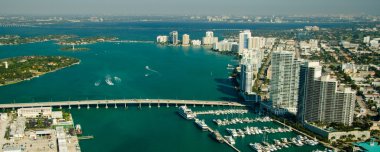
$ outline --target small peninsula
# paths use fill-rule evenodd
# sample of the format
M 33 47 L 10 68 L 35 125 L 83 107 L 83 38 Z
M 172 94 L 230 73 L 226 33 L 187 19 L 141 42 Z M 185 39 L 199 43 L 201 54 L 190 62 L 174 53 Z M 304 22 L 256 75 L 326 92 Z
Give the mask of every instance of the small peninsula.
M 99 36 L 96 36 L 92 37 L 76 38 L 63 39 L 57 43 L 60 45 L 80 45 L 93 44 L 101 42 L 113 41 L 118 39 L 117 37 L 113 37 Z
M 0 86 L 2 86 L 17 83 L 25 80 L 29 80 L 38 76 L 64 68 L 80 63 L 80 60 L 76 58 L 61 56 L 20 56 L 22 57 L 17 57 L 2 59 L 0 59 Z
M 18 35 L 0 35 L 0 46 L 3 45 L 18 45 L 23 44 L 34 43 L 50 41 L 64 41 L 62 40 L 73 38 L 77 36 L 73 35 L 46 35 L 42 36 L 26 37 L 22 37 Z
M 80 51 L 87 51 L 91 49 L 84 47 L 76 47 L 73 45 L 72 47 L 68 46 L 61 47 L 60 50 L 63 51 L 69 51 L 73 52 Z

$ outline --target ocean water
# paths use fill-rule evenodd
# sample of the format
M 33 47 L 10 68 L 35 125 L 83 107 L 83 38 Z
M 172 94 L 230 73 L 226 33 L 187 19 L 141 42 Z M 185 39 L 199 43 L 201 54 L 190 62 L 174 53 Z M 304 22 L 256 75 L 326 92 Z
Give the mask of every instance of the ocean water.
M 10 103 L 70 100 L 103 99 L 159 99 L 218 100 L 233 101 L 237 100 L 237 94 L 228 78 L 231 71 L 227 70 L 227 64 L 237 64 L 233 57 L 218 54 L 203 47 L 178 47 L 162 46 L 150 43 L 101 43 L 85 46 L 91 50 L 82 52 L 68 52 L 60 51 L 58 46 L 51 42 L 45 42 L 12 46 L 0 46 L 0 58 L 30 55 L 61 55 L 75 57 L 81 59 L 81 64 L 44 75 L 38 78 L 16 84 L 0 87 L 0 103 Z M 233 151 L 228 146 L 213 141 L 208 134 L 199 130 L 192 122 L 184 120 L 175 113 L 177 109 L 173 107 L 168 108 L 161 106 L 160 110 L 156 107 L 139 109 L 133 105 L 126 110 L 122 108 L 112 109 L 71 109 L 76 123 L 80 123 L 86 135 L 94 135 L 95 139 L 80 141 L 82 151 L 136 151 L 140 152 L 147 151 Z M 25 36 L 31 36 L 51 34 L 73 34 L 81 36 L 116 36 L 123 40 L 135 40 L 154 41 L 158 34 L 167 34 L 173 30 L 178 30 L 180 34 L 189 33 L 190 37 L 200 39 L 207 30 L 214 30 L 216 36 L 220 36 L 226 33 L 235 33 L 243 29 L 259 30 L 264 29 L 280 29 L 301 28 L 307 24 L 234 24 L 212 23 L 170 23 L 154 22 L 140 23 L 134 22 L 132 23 L 85 23 L 16 28 L 0 28 L 0 35 L 7 34 L 15 34 Z M 251 151 L 248 146 L 249 142 L 260 141 L 262 137 L 254 137 L 258 139 L 248 138 L 236 144 L 242 151 Z M 345 26 L 340 24 L 324 24 L 320 27 Z M 304 151 L 309 151 L 314 148 L 306 147 Z M 212 125 L 210 117 L 207 123 Z M 272 127 L 278 124 L 267 124 Z M 252 113 L 251 117 L 256 117 Z M 294 136 L 294 134 L 284 136 Z

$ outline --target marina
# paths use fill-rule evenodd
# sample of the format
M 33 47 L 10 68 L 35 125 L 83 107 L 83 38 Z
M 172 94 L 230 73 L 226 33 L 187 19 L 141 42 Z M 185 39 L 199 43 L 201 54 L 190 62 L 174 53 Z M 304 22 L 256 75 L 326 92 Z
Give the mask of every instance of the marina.
M 203 111 L 199 111 L 193 113 L 196 115 L 220 115 L 235 114 L 243 114 L 248 113 L 248 110 L 240 109 L 230 109 L 226 110 L 215 110 Z
M 240 118 L 224 119 L 213 119 L 213 122 L 217 124 L 219 126 L 231 125 L 241 123 L 239 124 L 245 123 L 262 122 L 269 122 L 273 120 L 269 117 L 267 117 L 251 119 L 247 117 L 244 118 Z
M 250 143 L 251 148 L 259 152 L 266 152 L 277 151 L 282 149 L 286 149 L 292 146 L 296 146 L 300 147 L 305 145 L 306 144 L 312 146 L 314 146 L 318 144 L 318 141 L 309 139 L 307 137 L 303 137 L 299 135 L 298 134 L 297 138 L 289 138 L 273 139 L 273 142 L 269 143 L 268 141 L 264 141 L 260 143 Z
M 269 133 L 278 133 L 291 132 L 292 130 L 288 128 L 280 128 L 282 127 L 277 128 L 273 128 L 263 127 L 263 129 L 259 129 L 258 127 L 248 127 L 248 126 L 243 129 L 235 129 L 227 128 L 226 130 L 231 136 L 236 137 L 245 137 L 247 135 L 253 135 Z
M 190 108 L 186 107 L 187 111 L 197 115 L 194 116 L 194 122 L 199 129 L 203 131 L 209 131 L 213 139 L 218 142 L 226 144 L 236 151 L 247 151 L 245 147 L 249 147 L 250 151 L 264 152 L 283 151 L 295 151 L 298 149 L 303 149 L 306 147 L 311 150 L 329 151 L 315 139 L 295 133 L 290 127 L 284 126 L 267 116 L 260 116 L 251 112 L 247 109 L 241 109 L 243 108 L 235 109 L 226 107 L 222 109 L 218 108 L 216 109 L 211 107 L 207 108 L 213 110 L 204 110 L 201 108 Z M 179 107 L 179 111 L 183 110 Z

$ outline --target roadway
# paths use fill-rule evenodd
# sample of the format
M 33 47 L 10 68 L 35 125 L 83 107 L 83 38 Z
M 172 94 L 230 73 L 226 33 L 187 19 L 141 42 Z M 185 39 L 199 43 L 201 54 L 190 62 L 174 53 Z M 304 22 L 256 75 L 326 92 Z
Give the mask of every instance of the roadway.
M 117 107 L 117 105 L 122 105 L 127 106 L 127 104 L 139 104 L 141 107 L 141 104 L 155 104 L 159 106 L 160 104 L 165 105 L 199 105 L 206 106 L 204 105 L 213 106 L 245 106 L 245 105 L 237 102 L 217 101 L 213 101 L 191 100 L 182 100 L 160 99 L 149 99 L 129 100 L 125 100 L 120 99 L 116 100 L 95 100 L 73 101 L 66 101 L 44 102 L 22 103 L 16 103 L 0 104 L 0 108 L 17 108 L 38 107 L 60 107 L 67 106 L 71 109 L 71 106 L 79 106 L 77 107 L 84 106 L 92 106 L 96 105 L 97 107 L 100 105 L 105 105 L 106 109 L 109 106 L 113 106 Z

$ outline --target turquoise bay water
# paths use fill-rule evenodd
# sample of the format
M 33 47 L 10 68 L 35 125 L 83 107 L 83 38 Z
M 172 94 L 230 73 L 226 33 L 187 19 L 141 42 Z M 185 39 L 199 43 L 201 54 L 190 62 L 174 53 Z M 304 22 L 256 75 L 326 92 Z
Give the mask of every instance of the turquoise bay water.
M 177 152 L 181 151 L 185 152 L 200 151 L 223 151 L 230 152 L 234 151 L 225 144 L 221 144 L 211 139 L 208 133 L 203 132 L 196 127 L 192 121 L 188 121 L 179 116 L 176 112 L 177 108 L 173 107 L 169 108 L 162 106 L 161 108 L 153 107 L 149 110 L 147 106 L 140 110 L 135 106 L 129 106 L 128 111 L 122 108 L 114 109 L 91 109 L 71 110 L 77 123 L 81 123 L 85 135 L 94 135 L 96 138 L 89 140 L 83 140 L 80 144 L 83 151 L 99 152 L 106 151 L 115 151 L 153 152 L 158 151 Z
M 26 44 L 14 46 L 0 46 L 0 58 L 28 55 L 62 55 L 76 57 L 81 59 L 81 64 L 52 73 L 47 74 L 35 79 L 12 85 L 0 87 L 0 103 L 52 101 L 66 100 L 104 99 L 165 98 L 169 99 L 210 100 L 237 100 L 237 95 L 228 78 L 229 72 L 226 68 L 227 64 L 236 64 L 232 57 L 218 54 L 210 51 L 206 48 L 200 47 L 173 47 L 144 43 L 100 43 L 86 46 L 92 50 L 83 52 L 66 52 L 60 51 L 58 46 L 49 41 L 42 43 Z M 75 108 L 71 110 L 76 123 L 81 123 L 85 135 L 94 135 L 96 139 L 80 141 L 81 149 L 86 152 L 123 151 L 134 151 L 138 152 L 157 151 L 233 151 L 224 144 L 220 144 L 212 140 L 207 133 L 200 131 L 193 122 L 184 120 L 175 113 L 177 109 L 173 107 L 167 108 L 163 106 L 159 109 L 155 106 L 150 109 L 144 107 L 141 111 L 135 106 L 130 106 L 127 110 L 120 108 L 98 109 L 92 108 L 88 110 L 83 108 L 79 110 Z M 261 25 L 243 24 L 163 23 L 105 23 L 103 24 L 82 23 L 78 24 L 56 25 L 22 28 L 0 28 L 0 34 L 16 34 L 26 36 L 53 34 L 73 34 L 83 36 L 96 36 L 101 35 L 116 36 L 123 40 L 139 40 L 154 41 L 156 36 L 160 34 L 166 34 L 173 30 L 179 30 L 180 34 L 187 33 L 193 38 L 200 38 L 205 31 L 215 29 L 215 35 L 221 36 L 225 33 L 238 32 L 220 29 L 280 29 L 299 28 L 305 26 L 301 24 L 265 24 Z M 248 142 L 259 142 L 262 137 L 256 136 L 238 140 L 237 147 L 243 151 L 251 151 L 248 146 Z M 225 127 L 218 128 L 211 123 L 212 117 L 205 116 L 206 123 L 218 129 L 224 134 Z M 309 151 L 315 148 L 321 149 L 323 147 L 306 147 L 302 148 L 290 149 L 286 151 L 300 150 Z M 109 85 L 104 81 L 109 77 L 115 85 Z M 296 135 L 291 133 L 287 135 L 278 135 L 278 137 L 288 137 Z M 276 124 L 265 124 L 269 126 L 279 126 Z M 249 117 L 257 117 L 253 113 Z
M 60 55 L 73 56 L 81 59 L 81 63 L 75 66 L 42 76 L 39 78 L 13 85 L 5 86 L 0 88 L 0 94 L 3 102 L 24 102 L 58 100 L 83 100 L 87 99 L 142 98 L 190 99 L 219 100 L 234 100 L 236 93 L 230 85 L 228 78 L 229 71 L 226 68 L 227 64 L 233 64 L 232 57 L 224 56 L 211 52 L 204 48 L 188 48 L 161 46 L 155 44 L 135 43 L 101 43 L 87 46 L 92 50 L 85 52 L 61 52 L 58 47 L 50 42 L 14 46 L 0 47 L 0 54 L 8 57 L 12 56 L 29 55 Z M 109 85 L 104 81 L 108 77 L 112 77 L 114 85 Z M 99 82 L 99 87 L 94 84 Z

